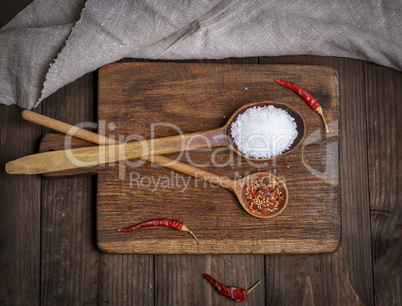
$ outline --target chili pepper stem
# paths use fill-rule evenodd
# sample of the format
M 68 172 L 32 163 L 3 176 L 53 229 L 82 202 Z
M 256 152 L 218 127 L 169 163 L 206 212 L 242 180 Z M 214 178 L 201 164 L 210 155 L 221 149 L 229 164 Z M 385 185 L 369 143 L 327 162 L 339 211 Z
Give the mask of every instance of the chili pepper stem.
M 199 245 L 199 241 L 193 232 L 188 229 L 186 225 L 183 224 L 182 228 L 179 230 L 186 232 L 187 232 L 193 236 L 193 237 L 197 242 Z
M 320 106 L 321 107 L 317 107 L 315 110 L 321 117 L 324 123 L 326 130 L 327 133 L 329 133 L 329 131 L 325 118 L 323 114 L 322 107 Z
M 257 283 L 252 286 L 252 287 L 247 290 L 247 295 L 249 295 L 252 290 L 256 288 L 255 287 L 261 283 L 261 281 L 258 281 Z

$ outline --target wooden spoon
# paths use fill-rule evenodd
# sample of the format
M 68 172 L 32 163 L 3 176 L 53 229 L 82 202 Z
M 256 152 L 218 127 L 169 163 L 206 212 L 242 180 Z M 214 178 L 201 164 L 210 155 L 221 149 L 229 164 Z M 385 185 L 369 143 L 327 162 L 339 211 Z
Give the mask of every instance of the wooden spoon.
M 159 155 L 148 156 L 147 160 L 176 171 L 201 179 L 228 189 L 235 194 L 244 210 L 255 217 L 262 218 L 270 218 L 276 216 L 284 210 L 288 201 L 288 191 L 284 182 L 280 179 L 272 174 L 265 172 L 258 172 L 247 176 L 239 180 L 231 180 L 226 177 L 220 176 L 211 172 Z M 245 188 L 254 180 L 258 180 L 262 181 L 265 179 L 272 180 L 276 180 L 279 190 L 282 194 L 283 198 L 278 204 L 274 211 L 262 213 L 250 209 L 246 199 Z M 63 133 L 72 134 L 77 137 L 98 144 L 103 143 L 108 144 L 112 144 L 116 142 L 115 140 L 71 125 L 27 110 L 22 111 L 22 117 L 27 120 L 50 128 Z
M 276 176 L 267 172 L 257 172 L 249 175 L 239 180 L 232 180 L 226 177 L 220 176 L 211 172 L 180 162 L 176 162 L 173 164 L 167 167 L 171 169 L 209 182 L 213 184 L 218 185 L 231 191 L 234 193 L 244 210 L 252 216 L 260 218 L 271 218 L 278 215 L 286 208 L 288 201 L 288 191 L 284 182 Z M 265 180 L 272 181 L 272 180 L 276 181 L 280 192 L 282 193 L 282 197 L 274 211 L 266 211 L 263 213 L 250 209 L 249 205 L 246 198 L 246 189 L 254 180 L 258 180 L 263 183 Z M 164 156 L 159 156 L 159 161 L 164 161 L 165 164 L 173 160 Z
M 236 153 L 244 157 L 254 160 L 263 161 L 268 159 L 258 159 L 247 157 L 241 152 L 233 141 L 231 134 L 231 124 L 236 121 L 238 116 L 243 113 L 249 108 L 254 107 L 260 107 L 272 105 L 277 108 L 285 109 L 294 119 L 297 125 L 298 136 L 294 141 L 289 149 L 281 155 L 291 152 L 301 142 L 305 134 L 305 123 L 303 118 L 299 113 L 287 106 L 279 103 L 267 102 L 256 103 L 248 104 L 240 108 L 231 116 L 226 125 L 218 129 L 202 132 L 134 142 L 115 144 L 104 146 L 99 146 L 62 150 L 40 153 L 26 156 L 10 162 L 6 164 L 6 172 L 10 174 L 38 174 L 79 168 L 104 164 L 122 160 L 140 158 L 148 160 L 148 156 L 178 152 L 210 147 L 227 146 Z M 74 129 L 79 130 L 75 126 Z

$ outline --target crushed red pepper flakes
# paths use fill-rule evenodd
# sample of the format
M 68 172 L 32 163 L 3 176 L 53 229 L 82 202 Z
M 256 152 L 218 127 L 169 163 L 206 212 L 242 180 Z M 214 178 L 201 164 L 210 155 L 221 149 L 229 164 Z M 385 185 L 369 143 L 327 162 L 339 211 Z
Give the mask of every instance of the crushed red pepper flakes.
M 283 193 L 279 190 L 278 182 L 273 178 L 269 178 L 267 177 L 263 179 L 257 178 L 250 182 L 245 188 L 245 193 L 244 197 L 247 204 L 249 208 L 252 213 L 257 214 L 266 215 L 271 214 L 279 209 L 280 201 L 284 199 Z

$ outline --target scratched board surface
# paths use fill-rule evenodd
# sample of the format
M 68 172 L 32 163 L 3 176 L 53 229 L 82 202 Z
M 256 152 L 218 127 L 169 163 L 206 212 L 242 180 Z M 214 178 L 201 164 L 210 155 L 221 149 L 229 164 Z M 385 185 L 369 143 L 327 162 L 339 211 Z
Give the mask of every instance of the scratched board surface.
M 166 155 L 231 179 L 237 179 L 259 170 L 274 173 L 286 182 L 289 193 L 288 207 L 277 217 L 270 219 L 261 219 L 251 216 L 245 212 L 233 194 L 228 190 L 147 162 L 135 160 L 98 168 L 96 213 L 97 243 L 100 250 L 107 253 L 190 254 L 237 253 L 320 253 L 333 252 L 338 248 L 341 237 L 341 214 L 339 168 L 339 124 L 338 82 L 336 72 L 329 68 L 320 66 L 278 65 L 242 65 L 143 62 L 139 63 L 116 63 L 101 68 L 99 74 L 98 113 L 99 131 L 122 141 L 145 139 L 210 130 L 223 126 L 234 111 L 245 104 L 266 101 L 276 101 L 290 106 L 302 114 L 306 123 L 306 134 L 301 144 L 290 153 L 267 162 L 251 163 L 224 147 Z M 147 228 L 129 233 L 119 232 L 115 230 L 151 219 L 163 217 L 181 220 L 199 238 L 199 244 L 187 233 L 163 227 Z M 274 78 L 288 80 L 298 84 L 310 91 L 320 101 L 331 132 L 326 133 L 320 117 L 292 91 L 275 83 Z

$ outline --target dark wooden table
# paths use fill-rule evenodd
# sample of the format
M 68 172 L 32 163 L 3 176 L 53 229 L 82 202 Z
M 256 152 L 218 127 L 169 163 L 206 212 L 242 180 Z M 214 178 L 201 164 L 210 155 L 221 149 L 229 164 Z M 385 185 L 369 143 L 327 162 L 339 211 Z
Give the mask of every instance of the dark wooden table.
M 341 191 L 343 234 L 341 246 L 336 253 L 324 255 L 116 255 L 102 254 L 97 250 L 94 239 L 95 217 L 94 213 L 96 180 L 90 177 L 46 181 L 39 176 L 5 175 L 4 166 L 6 162 L 37 151 L 38 140 L 49 130 L 22 120 L 19 107 L 0 105 L 0 305 L 73 305 L 96 304 L 123 305 L 227 305 L 235 303 L 220 295 L 201 277 L 201 273 L 211 273 L 226 284 L 243 286 L 262 278 L 262 283 L 244 304 L 251 305 L 402 305 L 402 208 L 401 204 L 402 172 L 401 151 L 402 73 L 376 64 L 344 58 L 304 56 L 285 56 L 224 60 L 211 62 L 230 63 L 281 64 L 312 64 L 325 65 L 336 69 L 339 75 L 341 134 Z M 96 72 L 87 75 L 61 89 L 43 102 L 35 111 L 66 122 L 96 121 Z M 25 0 L 0 2 L 0 26 L 4 25 L 31 1 Z

